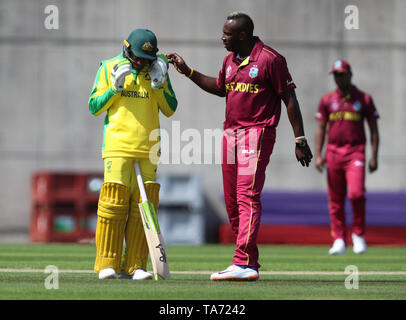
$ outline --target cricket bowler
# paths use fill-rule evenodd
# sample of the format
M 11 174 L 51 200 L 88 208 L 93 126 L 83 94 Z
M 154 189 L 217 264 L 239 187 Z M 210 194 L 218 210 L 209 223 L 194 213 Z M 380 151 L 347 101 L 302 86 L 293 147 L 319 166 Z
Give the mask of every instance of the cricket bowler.
M 223 26 L 222 41 L 226 50 L 231 52 L 224 59 L 222 67 L 217 78 L 207 76 L 189 67 L 177 53 L 167 54 L 170 61 L 180 73 L 184 74 L 205 91 L 226 98 L 226 106 L 222 147 L 223 151 L 222 166 L 223 183 L 225 203 L 231 227 L 236 240 L 236 248 L 231 266 L 222 271 L 211 274 L 210 279 L 214 281 L 223 280 L 254 281 L 259 279 L 259 254 L 257 244 L 257 238 L 262 210 L 260 198 L 265 180 L 265 171 L 272 153 L 276 137 L 276 130 L 281 114 L 281 100 L 286 105 L 289 120 L 293 129 L 292 147 L 299 162 L 304 166 L 308 167 L 312 157 L 312 153 L 306 141 L 301 113 L 295 93 L 296 86 L 289 72 L 285 58 L 276 51 L 262 42 L 259 37 L 253 36 L 254 24 L 250 17 L 244 13 L 232 13 L 227 18 Z
M 168 60 L 164 55 L 157 55 L 158 50 L 156 36 L 152 31 L 145 29 L 136 29 L 125 39 L 122 52 L 113 58 L 102 61 L 98 70 L 89 100 L 89 110 L 95 117 L 105 112 L 102 155 L 104 161 L 104 183 L 101 188 L 98 206 L 96 234 L 96 255 L 94 269 L 100 279 L 115 278 L 122 274 L 135 280 L 152 279 L 152 274 L 146 271 L 148 255 L 148 248 L 138 205 L 141 201 L 134 167 L 135 161 L 139 164 L 147 196 L 157 213 L 158 209 L 160 185 L 156 181 L 157 160 L 161 154 L 153 147 L 158 142 L 150 139 L 151 132 L 159 129 L 159 112 L 170 118 L 177 108 L 177 100 L 167 72 Z M 122 257 L 124 239 L 125 241 L 125 251 Z
M 337 88 L 333 91 L 326 94 L 321 98 L 316 115 L 318 126 L 316 134 L 315 158 L 315 166 L 321 173 L 326 162 L 327 166 L 327 180 L 331 231 L 334 242 L 328 253 L 332 255 L 346 254 L 347 240 L 345 214 L 344 210 L 347 193 L 352 205 L 353 213 L 352 240 L 354 253 L 359 254 L 365 252 L 367 247 L 364 236 L 365 232 L 365 171 L 366 163 L 365 150 L 366 138 L 364 128 L 364 120 L 369 124 L 372 153 L 368 166 L 371 173 L 378 169 L 378 157 L 379 135 L 377 120 L 379 116 L 372 98 L 370 95 L 360 90 L 351 82 L 352 72 L 350 64 L 344 60 L 336 60 L 331 69 Z M 325 158 L 322 154 L 326 131 L 328 137 Z

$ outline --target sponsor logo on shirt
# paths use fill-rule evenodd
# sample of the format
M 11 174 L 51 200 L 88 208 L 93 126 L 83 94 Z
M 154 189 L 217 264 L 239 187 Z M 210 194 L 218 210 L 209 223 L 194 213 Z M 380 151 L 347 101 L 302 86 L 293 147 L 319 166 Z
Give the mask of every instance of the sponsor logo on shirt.
M 246 83 L 242 82 L 229 82 L 231 83 L 226 83 L 225 87 L 227 92 L 232 91 L 240 92 L 253 93 L 255 94 L 259 92 L 259 84 Z
M 256 65 L 255 65 L 252 67 L 251 68 L 249 72 L 249 76 L 252 78 L 253 78 L 257 77 L 258 73 L 258 69 Z
M 149 99 L 149 93 L 146 91 L 129 91 L 123 90 L 121 93 L 121 95 L 122 97 L 135 98 Z
M 361 119 L 361 114 L 352 112 L 338 112 L 334 113 L 330 113 L 329 118 L 330 121 L 346 120 L 355 121 L 360 121 Z

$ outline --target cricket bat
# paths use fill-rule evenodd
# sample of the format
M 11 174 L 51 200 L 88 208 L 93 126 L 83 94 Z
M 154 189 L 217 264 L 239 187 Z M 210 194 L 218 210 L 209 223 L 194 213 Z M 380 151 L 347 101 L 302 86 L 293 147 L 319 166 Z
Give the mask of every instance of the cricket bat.
M 143 224 L 145 235 L 149 249 L 150 256 L 155 280 L 164 279 L 168 279 L 170 275 L 169 266 L 167 259 L 166 248 L 163 237 L 160 230 L 156 212 L 152 203 L 149 203 L 145 190 L 138 161 L 135 165 L 137 179 L 142 201 L 139 205 L 139 207 Z

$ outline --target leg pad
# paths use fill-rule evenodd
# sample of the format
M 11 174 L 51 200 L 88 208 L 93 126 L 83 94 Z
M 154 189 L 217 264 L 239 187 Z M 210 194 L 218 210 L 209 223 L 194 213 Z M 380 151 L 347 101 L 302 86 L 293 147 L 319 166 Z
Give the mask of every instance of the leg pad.
M 108 182 L 103 184 L 99 197 L 98 212 L 97 211 L 98 217 L 96 231 L 96 256 L 94 268 L 95 272 L 98 273 L 102 270 L 108 268 L 113 268 L 119 275 L 121 267 L 120 265 L 123 246 L 124 228 L 128 213 L 129 207 L 129 192 L 127 186 L 117 183 L 112 183 Z

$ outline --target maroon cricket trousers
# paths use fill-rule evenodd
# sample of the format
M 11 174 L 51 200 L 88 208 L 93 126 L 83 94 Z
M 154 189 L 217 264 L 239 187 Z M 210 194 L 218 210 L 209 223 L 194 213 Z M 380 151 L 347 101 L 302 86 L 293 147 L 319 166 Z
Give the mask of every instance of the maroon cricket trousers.
M 274 146 L 276 135 L 276 129 L 272 127 L 264 128 L 250 128 L 234 130 L 228 129 L 224 132 L 222 143 L 222 169 L 225 203 L 232 231 L 236 239 L 236 248 L 233 260 L 233 264 L 260 268 L 258 261 L 259 256 L 257 244 L 257 237 L 260 225 L 262 209 L 260 197 L 265 181 L 265 171 L 270 159 L 271 154 Z
M 328 145 L 326 153 L 327 173 L 329 204 L 329 210 L 331 230 L 333 239 L 342 238 L 346 243 L 346 228 L 345 199 L 347 195 L 351 201 L 353 212 L 353 221 L 352 232 L 359 236 L 365 234 L 365 145 L 337 147 L 333 145 Z

